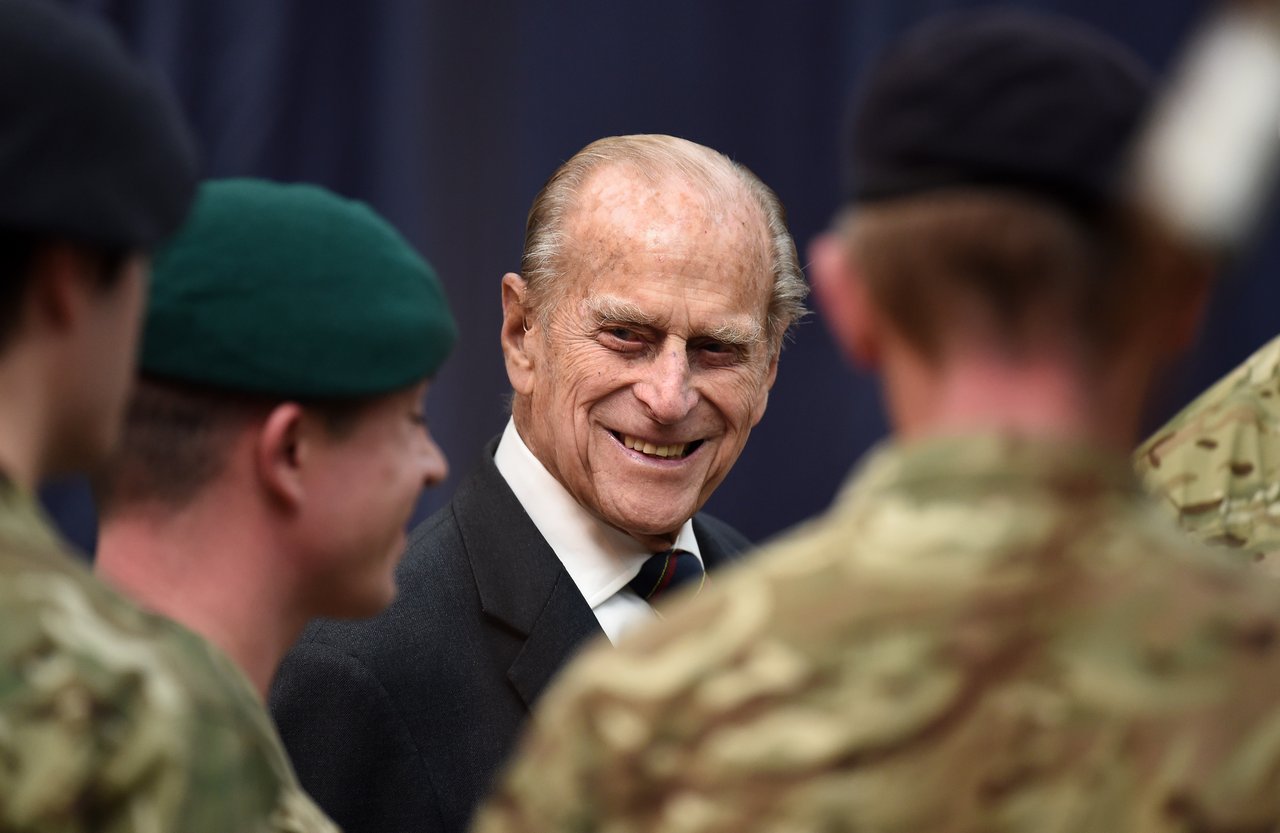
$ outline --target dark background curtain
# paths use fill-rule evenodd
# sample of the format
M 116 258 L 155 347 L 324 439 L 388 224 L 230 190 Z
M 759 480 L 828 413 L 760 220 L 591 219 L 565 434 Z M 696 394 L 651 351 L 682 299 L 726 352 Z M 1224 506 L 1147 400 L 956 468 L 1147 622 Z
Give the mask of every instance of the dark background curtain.
M 869 59 L 903 28 L 932 12 L 976 4 L 919 0 L 703 0 L 512 2 L 437 0 L 60 0 L 109 21 L 135 53 L 171 82 L 202 142 L 209 176 L 253 175 L 291 181 L 313 181 L 370 203 L 391 220 L 439 268 L 461 326 L 462 341 L 428 396 L 429 424 L 453 463 L 450 481 L 424 498 L 421 514 L 441 505 L 506 419 L 506 382 L 498 342 L 500 276 L 518 268 L 525 213 L 535 192 L 558 164 L 595 137 L 632 132 L 667 132 L 709 145 L 750 166 L 782 196 L 801 252 L 837 209 L 838 140 L 843 103 Z M 855 459 L 886 433 L 875 381 L 846 368 L 817 316 L 804 323 L 784 356 L 766 417 L 708 508 L 755 538 L 765 537 L 825 508 Z M 1271 277 L 1279 260 L 1277 217 L 1270 218 L 1256 247 L 1223 277 L 1199 348 L 1171 374 L 1149 418 L 1153 426 L 1280 329 Z M 1081 18 L 1113 33 L 1163 71 L 1205 6 L 1191 0 L 1064 0 L 1020 4 Z M 72 538 L 91 548 L 94 516 L 83 487 L 56 483 L 46 491 L 46 501 Z

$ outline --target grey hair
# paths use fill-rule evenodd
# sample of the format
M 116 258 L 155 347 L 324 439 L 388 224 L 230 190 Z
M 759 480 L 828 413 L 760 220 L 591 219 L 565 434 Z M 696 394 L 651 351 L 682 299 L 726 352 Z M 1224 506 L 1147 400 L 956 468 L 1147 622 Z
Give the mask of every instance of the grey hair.
M 775 352 L 793 326 L 807 313 L 804 302 L 809 290 L 801 269 L 795 244 L 787 226 L 785 210 L 776 194 L 748 168 L 711 149 L 683 139 L 659 134 L 641 134 L 603 138 L 586 146 L 558 168 L 534 199 L 527 220 L 521 271 L 526 284 L 529 308 L 545 326 L 559 298 L 557 277 L 567 242 L 566 222 L 583 187 L 595 172 L 612 165 L 626 165 L 653 183 L 672 175 L 703 188 L 712 207 L 729 205 L 745 192 L 760 212 L 770 244 L 773 290 L 768 312 L 767 335 Z

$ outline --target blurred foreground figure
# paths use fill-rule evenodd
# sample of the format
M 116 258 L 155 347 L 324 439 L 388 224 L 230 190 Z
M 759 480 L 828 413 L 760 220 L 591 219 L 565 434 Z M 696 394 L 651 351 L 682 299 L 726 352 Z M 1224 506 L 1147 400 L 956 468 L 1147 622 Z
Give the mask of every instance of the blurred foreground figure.
M 1168 502 L 1180 526 L 1205 541 L 1238 549 L 1271 572 L 1280 571 L 1280 472 L 1280 337 L 1264 346 L 1184 408 L 1140 447 L 1136 455 L 1137 467 L 1151 490 Z
M 49 474 L 92 469 L 114 446 L 134 369 L 137 336 L 146 294 L 148 251 L 180 224 L 196 187 L 193 147 L 172 103 L 107 33 L 60 10 L 58 3 L 0 0 L 0 386 L 0 829 L 7 831 L 265 831 L 276 805 L 266 759 L 244 730 L 242 703 L 218 696 L 221 669 L 196 637 L 158 617 L 150 616 L 99 583 L 57 538 L 32 497 L 38 481 Z
M 1185 538 L 1144 495 L 1127 458 L 1152 373 L 1191 336 L 1207 270 L 1123 196 L 1124 160 L 1149 98 L 1147 74 L 1121 46 L 1073 22 L 1007 10 L 938 17 L 897 43 L 874 69 L 854 116 L 847 212 L 813 251 L 814 279 L 830 327 L 851 357 L 881 373 L 895 438 L 864 461 L 831 511 L 768 548 L 616 650 L 586 655 L 548 695 L 518 761 L 478 819 L 477 830 L 743 831 L 749 830 L 982 831 L 1189 831 L 1273 829 L 1280 812 L 1280 591 Z
M 436 274 L 393 229 L 367 207 L 313 186 L 227 179 L 202 185 L 191 216 L 176 237 L 157 255 L 141 356 L 142 380 L 127 412 L 122 447 L 96 485 L 103 518 L 97 562 L 99 572 L 146 607 L 192 628 L 224 653 L 224 678 L 210 688 L 242 701 L 281 797 L 282 830 L 334 830 L 299 787 L 264 705 L 275 666 L 311 618 L 374 616 L 395 596 L 394 569 L 404 548 L 404 531 L 421 489 L 445 477 L 445 460 L 426 430 L 423 402 L 428 382 L 451 349 L 456 330 Z

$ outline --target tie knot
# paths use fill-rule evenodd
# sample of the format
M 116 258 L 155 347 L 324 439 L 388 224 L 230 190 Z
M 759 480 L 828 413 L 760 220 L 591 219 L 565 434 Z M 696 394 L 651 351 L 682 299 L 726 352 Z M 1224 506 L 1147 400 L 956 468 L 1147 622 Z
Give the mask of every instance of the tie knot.
M 639 596 L 647 601 L 652 601 L 665 592 L 687 581 L 697 579 L 699 590 L 705 577 L 701 563 L 695 555 L 683 550 L 673 549 L 652 556 L 645 561 L 636 577 L 628 584 Z

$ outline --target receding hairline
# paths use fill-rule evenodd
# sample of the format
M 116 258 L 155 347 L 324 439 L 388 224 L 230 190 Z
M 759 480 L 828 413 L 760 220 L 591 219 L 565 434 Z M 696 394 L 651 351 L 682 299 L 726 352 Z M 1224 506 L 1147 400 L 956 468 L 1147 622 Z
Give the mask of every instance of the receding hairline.
M 731 161 L 716 152 L 693 144 L 701 153 L 690 153 L 687 167 L 676 159 L 623 157 L 601 161 L 586 169 L 580 179 L 566 192 L 562 220 L 564 231 L 569 232 L 600 204 L 592 201 L 592 197 L 602 197 L 612 189 L 628 185 L 639 186 L 641 196 L 669 194 L 678 188 L 694 196 L 698 207 L 704 215 L 720 224 L 735 217 L 749 222 L 747 228 L 766 256 L 772 255 L 767 212 L 753 191 L 751 183 Z M 640 210 L 644 203 L 633 199 L 619 205 L 630 210 Z M 705 161 L 706 165 L 694 164 L 696 160 Z
M 617 167 L 626 167 L 655 183 L 673 174 L 686 181 L 708 185 L 727 185 L 746 186 L 753 174 L 723 154 L 709 147 L 682 138 L 657 134 L 637 134 L 603 138 L 591 143 L 572 156 L 562 167 L 561 172 L 570 174 L 580 188 L 598 172 Z

